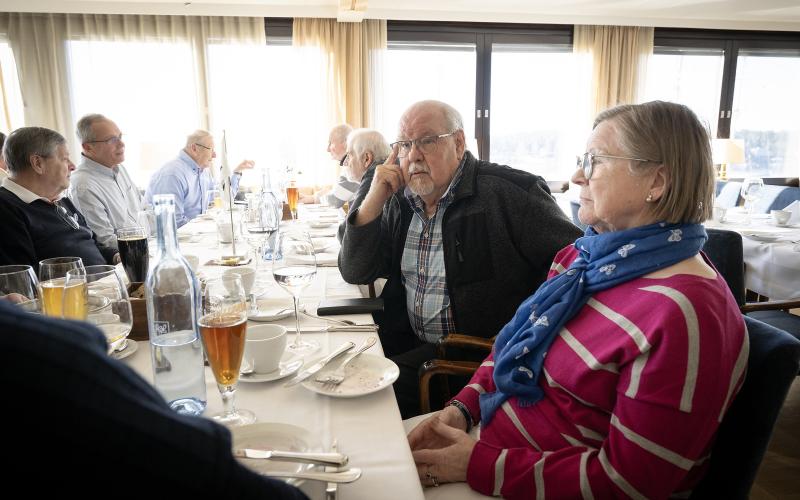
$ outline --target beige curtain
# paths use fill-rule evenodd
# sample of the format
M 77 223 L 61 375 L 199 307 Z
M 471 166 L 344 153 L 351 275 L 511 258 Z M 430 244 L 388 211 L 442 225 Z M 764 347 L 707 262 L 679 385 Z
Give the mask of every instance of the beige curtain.
M 377 125 L 376 96 L 381 96 L 380 82 L 382 78 L 382 60 L 387 44 L 386 20 L 366 20 L 360 23 L 340 23 L 333 19 L 310 19 L 296 18 L 293 24 L 293 46 L 303 49 L 317 49 L 321 58 L 322 72 L 324 80 L 323 87 L 327 89 L 328 114 L 330 119 L 330 125 L 345 122 L 355 127 L 368 127 Z
M 178 41 L 190 43 L 192 47 L 198 106 L 205 111 L 196 127 L 209 129 L 208 104 L 208 63 L 206 51 L 209 43 L 231 43 L 265 45 L 263 18 L 177 16 L 65 14 L 0 13 L 0 33 L 6 33 L 15 55 L 24 105 L 26 125 L 44 126 L 59 131 L 73 143 L 74 122 L 79 118 L 72 115 L 68 82 L 68 56 L 65 43 L 70 40 L 93 41 Z
M 574 53 L 587 57 L 591 66 L 591 91 L 590 110 L 592 117 L 604 109 L 623 103 L 635 103 L 642 91 L 646 75 L 647 61 L 653 50 L 653 41 L 654 31 L 652 27 L 592 26 L 576 25 L 574 29 Z

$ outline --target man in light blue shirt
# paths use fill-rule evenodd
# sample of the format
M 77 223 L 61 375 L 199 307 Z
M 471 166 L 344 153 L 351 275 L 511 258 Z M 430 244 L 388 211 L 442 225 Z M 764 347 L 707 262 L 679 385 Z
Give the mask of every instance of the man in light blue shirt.
M 115 231 L 120 228 L 137 224 L 138 213 L 141 209 L 141 194 L 122 163 L 125 159 L 125 145 L 122 139 L 122 134 L 115 123 L 101 114 L 92 114 L 82 117 L 77 124 L 77 134 L 82 146 L 82 160 L 71 177 L 69 196 L 79 211 L 83 213 L 88 225 L 96 235 L 98 242 L 107 246 L 116 246 L 117 242 Z
M 188 136 L 186 145 L 180 152 L 177 158 L 165 164 L 152 176 L 146 192 L 146 202 L 152 205 L 152 197 L 157 194 L 173 194 L 176 200 L 175 211 L 176 223 L 179 228 L 208 209 L 207 193 L 215 187 L 214 179 L 208 169 L 216 156 L 213 137 L 207 130 L 197 130 Z M 245 160 L 235 168 L 231 180 L 232 195 L 236 194 L 243 170 L 253 168 L 254 162 L 250 160 Z

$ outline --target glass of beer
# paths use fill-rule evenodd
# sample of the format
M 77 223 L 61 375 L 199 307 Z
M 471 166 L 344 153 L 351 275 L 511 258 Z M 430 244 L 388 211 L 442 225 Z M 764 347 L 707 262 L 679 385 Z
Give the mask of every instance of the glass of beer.
M 289 206 L 289 209 L 292 215 L 292 219 L 295 220 L 297 219 L 297 206 L 299 198 L 299 193 L 298 188 L 293 181 L 286 189 L 287 198 L 287 202 Z
M 145 281 L 149 265 L 148 237 L 147 228 L 140 226 L 133 226 L 117 229 L 117 235 L 118 247 L 122 263 L 129 280 L 133 283 L 139 283 Z
M 199 322 L 199 328 L 208 361 L 217 383 L 223 402 L 223 411 L 211 416 L 215 421 L 230 426 L 239 426 L 255 422 L 256 418 L 252 411 L 235 408 L 235 396 L 245 344 L 247 321 L 247 306 L 246 297 L 241 278 L 237 275 L 228 275 L 217 279 L 208 280 L 203 294 L 201 318 Z
M 0 296 L 16 304 L 20 307 L 29 312 L 39 312 L 39 300 L 38 281 L 32 267 L 28 265 L 7 265 L 5 266 L 0 266 Z
M 129 297 L 120 272 L 113 265 L 96 265 L 69 271 L 65 279 L 63 298 L 63 317 L 69 319 L 84 319 L 97 326 L 106 336 L 109 355 L 119 352 L 127 347 L 127 338 L 132 328 L 132 312 Z
M 83 269 L 84 265 L 80 257 L 58 257 L 43 260 L 39 262 L 39 282 L 40 296 L 42 304 L 42 312 L 46 315 L 59 318 L 63 317 L 62 310 L 65 280 L 67 272 L 77 269 Z

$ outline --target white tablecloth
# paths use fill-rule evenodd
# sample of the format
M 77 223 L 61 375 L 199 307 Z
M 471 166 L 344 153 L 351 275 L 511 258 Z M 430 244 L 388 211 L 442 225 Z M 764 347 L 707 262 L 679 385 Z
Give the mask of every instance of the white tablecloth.
M 745 287 L 771 299 L 780 300 L 800 298 L 800 226 L 784 227 L 777 226 L 764 215 L 754 217 L 751 224 L 744 224 L 744 213 L 735 211 L 726 215 L 726 222 L 707 221 L 705 225 L 710 228 L 733 230 L 743 235 L 743 249 L 745 265 Z M 763 237 L 778 238 L 773 241 L 763 241 Z
M 409 500 L 422 499 L 423 495 L 393 392 L 390 388 L 362 397 L 350 399 L 335 399 L 314 393 L 299 385 L 289 388 L 283 388 L 284 380 L 262 383 L 239 383 L 236 396 L 236 406 L 254 411 L 260 422 L 279 422 L 303 427 L 316 435 L 321 446 L 327 450 L 334 438 L 338 440 L 339 450 L 350 456 L 350 466 L 362 468 L 363 476 L 356 483 L 339 485 L 340 500 L 363 499 L 390 499 Z M 301 302 L 309 312 L 316 313 L 316 305 L 321 298 L 354 297 L 361 295 L 357 286 L 344 283 L 336 267 L 320 267 L 315 280 L 304 293 Z M 181 228 L 180 234 L 202 233 L 197 241 L 180 243 L 183 253 L 197 255 L 202 263 L 219 254 L 212 222 L 197 221 Z M 310 357 L 315 358 L 350 340 L 360 345 L 371 333 L 338 331 L 334 333 L 302 334 L 319 342 L 322 349 Z M 257 278 L 266 291 L 260 298 L 273 304 L 282 300 L 287 308 L 291 306 L 291 297 L 272 280 L 268 261 L 260 267 Z M 139 342 L 139 351 L 124 360 L 146 379 L 152 382 L 152 371 L 148 342 Z M 214 414 L 222 409 L 221 399 L 210 368 L 205 368 L 208 403 L 206 414 Z M 301 487 L 312 499 L 324 497 L 324 483 L 308 482 Z M 200 271 L 210 278 L 220 274 L 228 267 L 214 266 L 201 267 Z M 369 315 L 335 316 L 362 323 L 372 322 Z M 326 321 L 302 316 L 301 325 L 326 325 Z M 294 326 L 293 316 L 278 322 L 288 327 Z M 368 351 L 375 354 L 383 354 L 379 344 Z

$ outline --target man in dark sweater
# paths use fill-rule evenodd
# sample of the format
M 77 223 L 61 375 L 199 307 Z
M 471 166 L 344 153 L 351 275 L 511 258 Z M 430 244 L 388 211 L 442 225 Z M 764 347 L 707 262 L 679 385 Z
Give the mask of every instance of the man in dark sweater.
M 475 159 L 466 149 L 461 115 L 446 103 L 425 100 L 410 107 L 400 119 L 399 139 L 386 163 L 376 168 L 370 189 L 359 208 L 348 215 L 339 260 L 342 275 L 347 282 L 365 284 L 382 277 L 388 278 L 381 295 L 385 301 L 384 314 L 376 315 L 384 350 L 401 368 L 400 378 L 394 386 L 404 419 L 418 413 L 418 368 L 424 361 L 436 357 L 435 342 L 452 332 L 491 338 L 511 319 L 519 304 L 544 282 L 554 254 L 581 235 L 556 204 L 544 180 L 532 174 Z
M 7 139 L 3 149 L 3 156 L 9 171 L 9 176 L 0 188 L 0 218 L 3 230 L 3 241 L 0 247 L 0 265 L 17 264 L 29 264 L 37 271 L 39 261 L 52 257 L 71 256 L 81 257 L 85 265 L 108 264 L 118 261 L 117 249 L 99 244 L 83 217 L 68 198 L 58 198 L 69 186 L 69 176 L 76 166 L 70 161 L 66 140 L 55 131 L 39 127 L 23 127 L 12 132 Z
M 182 416 L 171 410 L 155 389 L 128 367 L 106 355 L 106 340 L 101 331 L 87 323 L 58 320 L 29 313 L 0 299 L 0 364 L 4 383 L 13 388 L 11 402 L 1 414 L 0 421 L 5 429 L 3 451 L 9 459 L 4 466 L 5 487 L 23 489 L 31 497 L 65 496 L 135 498 L 304 499 L 305 495 L 287 484 L 260 476 L 241 465 L 232 456 L 231 434 L 227 429 L 206 418 Z

